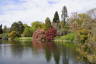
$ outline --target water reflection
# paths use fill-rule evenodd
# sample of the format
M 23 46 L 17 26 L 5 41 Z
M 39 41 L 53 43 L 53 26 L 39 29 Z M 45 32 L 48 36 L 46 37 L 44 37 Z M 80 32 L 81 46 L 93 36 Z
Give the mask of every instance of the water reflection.
M 22 44 L 18 41 L 14 41 L 16 42 L 12 42 L 16 45 L 11 45 L 11 50 L 12 54 L 14 57 L 18 57 L 21 58 L 23 54 L 24 48 Z
M 55 64 L 59 64 L 60 56 L 60 52 L 56 45 L 52 42 L 45 42 L 45 43 L 33 41 L 32 43 L 34 48 L 35 48 L 40 51 L 42 48 L 44 51 L 46 60 L 48 61 L 46 62 L 50 62 L 52 57 L 52 55 L 55 61 Z
M 78 61 L 77 61 L 75 52 L 73 48 L 68 48 L 70 47 L 56 45 L 54 42 L 47 42 L 41 43 L 43 42 L 29 41 L 8 41 L 10 42 L 6 41 L 0 41 L 0 45 L 5 44 L 10 44 L 12 45 L 4 46 L 0 46 L 0 63 L 2 62 L 4 64 L 25 64 L 23 63 L 28 64 L 83 64 L 81 63 Z
M 36 48 L 36 50 L 40 51 L 42 48 L 44 51 L 45 57 L 47 62 L 50 63 L 51 59 L 53 58 L 55 62 L 54 64 L 83 64 L 79 62 L 78 62 L 75 55 L 75 50 L 71 48 L 64 46 L 59 46 L 54 43 L 55 42 L 45 42 L 45 43 L 33 41 L 32 43 L 34 48 Z

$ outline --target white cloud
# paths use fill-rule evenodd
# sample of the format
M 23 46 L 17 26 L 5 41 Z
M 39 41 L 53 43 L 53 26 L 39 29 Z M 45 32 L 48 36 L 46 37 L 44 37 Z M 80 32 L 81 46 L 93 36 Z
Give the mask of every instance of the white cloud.
M 3 12 L 1 12 L 5 14 L 1 15 L 0 16 L 0 23 L 2 23 L 4 25 L 10 26 L 14 21 L 18 21 L 20 20 L 24 23 L 31 24 L 33 20 L 34 21 L 35 21 L 39 20 L 37 21 L 43 21 L 43 23 L 46 17 L 50 17 L 52 21 L 53 16 L 56 10 L 57 11 L 58 11 L 60 15 L 61 13 L 62 8 L 65 4 L 67 6 L 68 10 L 69 13 L 78 11 L 79 12 L 85 11 L 92 8 L 95 8 L 96 7 L 95 3 L 96 4 L 95 0 L 88 0 L 90 1 L 86 0 L 20 0 L 25 2 L 20 4 L 16 5 L 18 4 L 14 4 L 11 2 L 10 4 L 3 6 L 2 7 Z M 50 1 L 49 3 L 47 2 Z M 16 3 L 18 3 L 17 1 Z

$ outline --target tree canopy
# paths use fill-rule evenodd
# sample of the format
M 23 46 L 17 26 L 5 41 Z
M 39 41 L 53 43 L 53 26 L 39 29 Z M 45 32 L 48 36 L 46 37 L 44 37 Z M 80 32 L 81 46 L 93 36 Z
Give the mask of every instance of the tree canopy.
M 17 36 L 21 36 L 22 32 L 23 34 L 24 28 L 23 24 L 20 20 L 19 22 L 15 22 L 11 25 L 10 32 L 13 31 L 15 31 L 17 35 Z

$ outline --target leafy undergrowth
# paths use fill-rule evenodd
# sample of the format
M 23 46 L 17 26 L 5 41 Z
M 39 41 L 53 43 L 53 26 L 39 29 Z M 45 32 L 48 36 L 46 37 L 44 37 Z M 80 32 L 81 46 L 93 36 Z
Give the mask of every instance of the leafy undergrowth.
M 79 54 L 81 56 L 77 58 L 79 59 L 82 60 L 84 60 L 89 63 L 92 64 L 96 64 L 96 46 L 92 43 L 84 43 L 86 44 L 81 45 L 83 44 L 78 44 L 78 48 L 77 46 L 76 50 Z

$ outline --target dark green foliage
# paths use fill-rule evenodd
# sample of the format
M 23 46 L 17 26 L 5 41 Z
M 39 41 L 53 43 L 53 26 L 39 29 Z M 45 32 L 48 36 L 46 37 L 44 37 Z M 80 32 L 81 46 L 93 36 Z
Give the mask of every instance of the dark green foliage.
M 0 34 L 4 33 L 3 32 L 2 27 L 2 23 L 0 26 Z
M 54 23 L 59 23 L 60 21 L 59 16 L 57 10 L 54 15 L 53 22 Z
M 24 30 L 24 27 L 21 21 L 17 22 L 14 22 L 11 27 L 10 29 L 10 33 L 12 31 L 16 31 L 17 36 L 20 37 Z
M 18 23 L 19 27 L 19 31 L 21 35 L 22 34 L 24 30 L 24 27 L 22 22 L 20 20 Z

